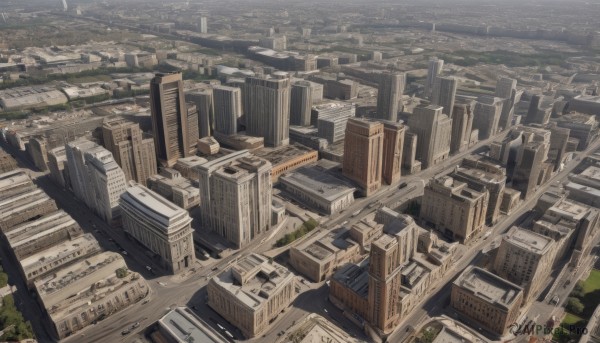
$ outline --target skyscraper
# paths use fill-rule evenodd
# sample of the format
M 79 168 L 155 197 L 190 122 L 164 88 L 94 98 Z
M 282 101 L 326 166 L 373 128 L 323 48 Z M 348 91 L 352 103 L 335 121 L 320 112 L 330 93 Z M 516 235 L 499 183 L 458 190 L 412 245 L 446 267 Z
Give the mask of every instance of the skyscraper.
M 485 140 L 497 134 L 499 130 L 499 123 L 502 112 L 503 104 L 503 99 L 489 96 L 483 96 L 478 98 L 473 113 L 473 128 L 479 130 L 479 140 Z
M 534 193 L 538 184 L 540 174 L 545 157 L 545 152 L 548 147 L 546 143 L 542 142 L 531 142 L 533 143 L 528 143 L 521 147 L 522 151 L 519 155 L 520 159 L 518 160 L 513 174 L 512 185 L 513 188 L 520 191 L 522 198 L 526 199 Z
M 242 114 L 241 90 L 239 88 L 224 86 L 218 86 L 213 88 L 214 110 L 215 130 L 220 133 L 228 135 L 235 134 L 237 133 L 238 119 Z
M 105 122 L 102 127 L 104 144 L 107 150 L 111 152 L 116 162 L 122 169 L 127 180 L 133 180 L 145 186 L 148 178 L 157 173 L 157 167 L 156 154 L 154 146 L 154 140 L 148 137 L 144 138 L 143 133 L 137 123 L 128 122 L 122 119 Z
M 472 129 L 474 101 L 465 101 L 454 105 L 452 113 L 452 132 L 450 146 L 450 153 L 452 154 L 463 151 L 468 147 Z
M 290 78 L 270 79 L 265 79 L 253 77 L 248 77 L 246 80 L 246 93 L 244 96 L 248 106 L 248 111 L 246 114 L 246 131 L 247 135 L 264 137 L 265 145 L 274 147 L 289 145 L 290 100 Z
M 206 33 L 208 32 L 207 21 L 207 17 L 202 16 L 201 18 L 200 16 L 200 20 L 199 27 L 200 33 Z
M 402 98 L 406 81 L 406 75 L 403 73 L 384 73 L 380 75 L 378 90 L 377 105 L 377 118 L 396 122 L 399 109 L 399 104 Z
M 291 94 L 290 123 L 291 125 L 308 126 L 310 125 L 311 117 L 311 109 L 313 100 L 311 83 L 307 81 L 297 81 L 291 85 Z
M 425 85 L 425 90 L 424 98 L 430 98 L 432 94 L 434 83 L 436 78 L 441 74 L 444 63 L 444 60 L 433 58 L 429 61 L 427 79 Z
M 449 155 L 452 130 L 452 120 L 445 114 L 443 114 L 443 108 L 440 106 L 430 105 L 426 107 L 417 107 L 409 118 L 408 125 L 411 131 L 417 135 L 417 147 L 416 156 L 422 162 L 423 168 L 427 168 L 437 164 L 445 160 Z
M 434 82 L 431 100 L 431 105 L 438 105 L 443 107 L 443 113 L 447 115 L 452 119 L 452 114 L 455 98 L 457 87 L 457 82 L 455 78 L 449 77 L 436 77 Z
M 196 144 L 198 137 L 197 113 L 196 109 L 188 110 L 183 91 L 182 73 L 172 73 L 168 74 L 158 74 L 151 80 L 150 89 L 150 96 L 153 132 L 158 162 L 164 166 L 171 167 L 175 164 L 178 158 L 191 156 L 196 153 Z M 194 121 L 196 125 L 194 129 Z
M 382 175 L 383 181 L 387 184 L 392 184 L 398 182 L 401 176 L 401 171 L 402 157 L 406 127 L 401 123 L 385 121 L 384 124 L 384 133 L 383 150 Z
M 510 98 L 511 97 L 514 90 L 516 90 L 517 80 L 509 78 L 503 77 L 499 79 L 498 80 L 496 84 L 495 95 L 495 96 L 504 99 Z
M 347 177 L 356 182 L 361 188 L 364 195 L 367 196 L 375 192 L 381 187 L 382 175 L 383 142 L 384 134 L 384 125 L 378 121 L 352 118 L 347 123 L 344 145 L 343 174 Z
M 186 102 L 190 102 L 195 104 L 198 112 L 198 126 L 200 138 L 211 136 L 214 128 L 214 116 L 213 93 L 213 89 L 207 89 L 205 90 L 194 91 L 186 94 L 185 95 Z

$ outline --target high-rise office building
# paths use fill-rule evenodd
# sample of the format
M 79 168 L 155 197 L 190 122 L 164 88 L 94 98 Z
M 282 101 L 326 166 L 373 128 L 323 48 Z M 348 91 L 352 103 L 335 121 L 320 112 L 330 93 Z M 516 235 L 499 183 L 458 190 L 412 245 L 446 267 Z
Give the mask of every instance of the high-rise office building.
M 503 77 L 498 80 L 496 84 L 495 97 L 499 98 L 504 99 L 503 104 L 502 111 L 498 125 L 501 130 L 505 130 L 509 129 L 512 125 L 513 118 L 514 114 L 514 107 L 517 100 L 517 89 L 516 91 L 517 80 Z
M 444 62 L 442 59 L 433 58 L 429 60 L 428 71 L 425 87 L 425 92 L 424 97 L 427 98 L 431 97 L 435 81 L 435 80 L 441 73 L 443 68 Z
M 403 124 L 394 122 L 384 121 L 384 133 L 383 148 L 382 177 L 384 182 L 391 185 L 399 181 L 401 176 L 401 172 L 402 156 L 404 144 L 404 137 L 406 128 Z
M 382 175 L 383 142 L 384 136 L 384 125 L 378 121 L 354 118 L 350 118 L 347 123 L 344 145 L 343 172 L 344 175 L 357 183 L 361 188 L 364 195 L 368 196 L 375 192 L 381 187 Z
M 258 235 L 269 230 L 271 223 L 271 203 L 272 181 L 271 177 L 272 165 L 268 161 L 252 155 L 246 150 L 241 150 L 203 164 L 197 167 L 199 175 L 199 181 L 202 215 L 202 224 L 205 229 L 213 231 L 235 244 L 239 248 L 247 245 Z
M 503 106 L 503 99 L 489 96 L 483 96 L 478 98 L 473 113 L 473 129 L 479 129 L 479 140 L 485 140 L 497 134 L 499 130 L 499 122 Z
M 404 91 L 406 80 L 406 75 L 403 73 L 382 73 L 379 77 L 376 118 L 397 122 L 398 113 L 400 109 L 400 105 Z
M 543 164 L 548 146 L 543 142 L 532 142 L 524 145 L 519 155 L 520 159 L 516 162 L 516 166 L 513 174 L 512 183 L 512 187 L 521 192 L 522 198 L 526 199 L 534 193 L 538 184 L 540 173 L 543 167 Z
M 217 86 L 213 88 L 214 110 L 215 130 L 220 133 L 228 135 L 237 134 L 238 118 L 241 117 L 242 113 L 241 90 L 239 88 L 224 86 Z
M 213 135 L 214 125 L 214 114 L 213 93 L 213 89 L 207 89 L 205 90 L 200 90 L 187 93 L 185 95 L 186 102 L 194 103 L 198 112 L 198 121 L 199 139 Z
M 93 142 L 85 139 L 79 139 L 66 144 L 65 148 L 71 183 L 74 192 L 77 198 L 83 201 L 91 209 L 107 222 L 111 222 L 119 217 L 119 197 L 126 189 L 127 185 L 125 175 L 114 159 L 112 155 L 109 151 Z
M 157 157 L 160 164 L 167 167 L 172 167 L 176 162 L 178 158 L 192 156 L 196 154 L 196 143 L 199 136 L 198 131 L 198 127 L 197 110 L 195 108 L 189 110 L 184 97 L 182 75 L 181 73 L 172 73 L 168 74 L 158 74 L 151 80 L 150 87 L 150 96 L 153 132 Z
M 290 104 L 290 82 L 289 78 L 274 79 L 265 79 L 250 77 L 246 79 L 246 83 L 244 101 L 248 103 L 246 117 L 246 131 L 247 135 L 264 137 L 265 145 L 273 147 L 283 146 L 289 144 Z
M 200 33 L 207 33 L 208 31 L 207 21 L 207 17 L 201 16 L 203 17 L 200 17 L 199 29 Z
M 417 158 L 421 161 L 423 168 L 427 168 L 437 164 L 445 160 L 449 155 L 452 130 L 452 120 L 445 114 L 443 114 L 443 108 L 440 106 L 430 105 L 426 107 L 416 107 L 413 114 L 409 117 L 408 124 L 410 131 L 417 135 L 417 143 L 416 152 Z
M 541 94 L 536 94 L 531 96 L 530 104 L 526 115 L 523 121 L 526 124 L 547 124 L 550 118 L 552 110 L 552 106 L 548 106 L 547 100 L 545 96 Z
M 495 95 L 495 97 L 506 99 L 511 97 L 514 90 L 516 90 L 517 80 L 509 78 L 503 77 L 499 79 L 498 80 L 496 84 Z
M 124 172 L 127 180 L 133 180 L 145 186 L 148 179 L 151 175 L 157 174 L 157 167 L 156 154 L 154 146 L 154 140 L 149 137 L 145 137 L 138 124 L 126 121 L 121 119 L 104 122 L 102 129 L 104 145 L 113 155 L 114 159 Z
M 143 186 L 136 185 L 128 188 L 126 192 L 121 195 L 120 204 L 122 213 L 124 230 L 143 245 L 161 258 L 163 267 L 170 272 L 175 274 L 182 272 L 194 265 L 194 254 L 193 231 L 191 227 L 192 220 L 187 211 L 170 202 L 158 194 Z
M 438 105 L 443 107 L 443 113 L 447 115 L 452 119 L 452 113 L 454 105 L 457 87 L 457 79 L 450 77 L 436 77 L 434 81 L 433 89 L 431 99 L 431 105 Z
M 452 154 L 466 150 L 468 148 L 473 122 L 473 110 L 475 105 L 475 101 L 463 101 L 455 104 L 452 113 L 452 132 L 450 146 L 450 153 Z
M 352 103 L 337 101 L 328 102 L 313 106 L 311 113 L 312 118 L 311 121 L 314 121 L 318 130 L 317 135 L 318 137 L 325 138 L 330 143 L 335 143 L 344 139 L 348 119 L 355 117 L 356 108 L 354 104 Z
M 309 126 L 311 121 L 311 109 L 313 101 L 312 93 L 313 89 L 310 81 L 298 81 L 293 83 L 291 87 L 290 116 L 290 125 Z

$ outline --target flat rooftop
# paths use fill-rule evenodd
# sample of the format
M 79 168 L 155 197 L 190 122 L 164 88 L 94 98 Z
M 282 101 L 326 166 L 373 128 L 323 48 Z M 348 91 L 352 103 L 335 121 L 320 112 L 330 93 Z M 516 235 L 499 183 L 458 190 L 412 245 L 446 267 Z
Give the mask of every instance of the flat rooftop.
M 221 338 L 219 334 L 215 332 L 203 322 L 187 307 L 177 307 L 169 312 L 161 318 L 158 322 L 163 329 L 170 334 L 170 338 L 179 343 L 197 342 L 198 343 L 226 343 L 227 341 Z
M 346 287 L 351 290 L 359 296 L 366 299 L 368 295 L 368 283 L 369 277 L 368 273 L 369 265 L 369 259 L 365 259 L 359 264 L 347 264 L 338 270 L 333 276 L 335 280 Z
M 488 303 L 499 305 L 505 308 L 511 307 L 518 296 L 523 291 L 522 288 L 489 272 L 477 267 L 470 266 L 454 281 L 453 285 L 469 291 L 478 298 Z
M 285 146 L 274 148 L 270 148 L 266 147 L 264 148 L 258 149 L 253 153 L 257 156 L 266 159 L 274 165 L 285 163 L 291 159 L 311 153 L 316 152 L 315 150 L 311 149 L 300 144 L 292 143 L 292 144 Z
M 121 195 L 121 201 L 125 201 L 131 204 L 141 211 L 150 214 L 155 217 L 160 218 L 161 223 L 168 225 L 173 221 L 188 215 L 188 212 L 172 203 L 158 194 L 141 185 L 134 185 L 136 186 L 129 187 L 126 192 Z
M 280 179 L 281 182 L 303 190 L 317 198 L 323 199 L 329 201 L 333 201 L 340 197 L 344 196 L 355 191 L 355 188 L 347 185 L 341 180 L 328 173 L 318 166 L 313 166 L 309 167 L 303 167 L 299 168 L 293 172 L 284 174 Z
M 587 168 L 584 171 L 579 174 L 582 177 L 584 177 L 595 180 L 600 181 L 600 168 L 595 166 L 591 166 Z
M 556 216 L 566 219 L 578 221 L 584 218 L 584 217 L 589 211 L 589 207 L 583 205 L 572 201 L 567 199 L 563 199 L 547 210 L 548 212 Z
M 507 242 L 522 249 L 530 252 L 536 254 L 541 255 L 547 252 L 552 246 L 553 239 L 536 233 L 535 232 L 517 227 L 512 227 L 503 239 Z

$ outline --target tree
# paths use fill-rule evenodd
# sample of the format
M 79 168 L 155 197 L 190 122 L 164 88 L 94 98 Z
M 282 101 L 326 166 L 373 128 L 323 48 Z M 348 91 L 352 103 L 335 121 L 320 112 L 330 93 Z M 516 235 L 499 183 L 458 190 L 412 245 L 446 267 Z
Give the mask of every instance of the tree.
M 118 278 L 123 278 L 127 276 L 128 274 L 128 272 L 126 268 L 120 268 L 116 270 L 116 274 Z
M 570 312 L 574 314 L 578 315 L 582 313 L 585 307 L 578 298 L 570 297 L 569 297 L 567 301 L 566 309 Z
M 583 282 L 581 281 L 579 281 L 575 286 L 571 294 L 571 296 L 576 298 L 580 298 L 580 299 L 584 297 L 584 293 Z

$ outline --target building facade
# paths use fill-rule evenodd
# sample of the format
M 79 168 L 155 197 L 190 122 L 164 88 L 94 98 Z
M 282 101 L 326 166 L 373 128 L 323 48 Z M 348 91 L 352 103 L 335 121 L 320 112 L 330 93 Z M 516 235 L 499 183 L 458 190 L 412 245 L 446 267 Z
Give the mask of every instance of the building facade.
M 348 121 L 346 129 L 346 137 L 344 143 L 344 151 L 345 151 L 342 170 L 344 175 L 358 184 L 362 191 L 367 196 L 373 194 L 381 187 L 384 132 L 384 125 L 376 121 L 352 118 Z
M 242 114 L 242 105 L 241 90 L 235 87 L 221 86 L 213 87 L 214 111 L 214 116 L 215 130 L 222 134 L 231 135 L 237 133 L 238 123 L 238 118 L 240 118 Z
M 389 185 L 393 184 L 399 181 L 401 176 L 402 158 L 404 143 L 404 139 L 406 128 L 403 124 L 392 122 L 384 122 L 383 158 L 382 165 L 382 178 L 385 183 Z
M 448 117 L 453 118 L 452 112 L 453 112 L 454 105 L 458 81 L 454 78 L 450 77 L 436 77 L 434 81 L 431 100 L 431 104 L 441 106 L 443 107 L 443 113 L 447 115 Z
M 406 82 L 406 75 L 403 73 L 382 73 L 379 80 L 377 102 L 377 107 L 376 118 L 396 122 L 398 117 L 398 113 L 400 109 L 400 105 Z
M 275 147 L 289 144 L 290 104 L 291 97 L 290 92 L 291 87 L 289 78 L 274 79 L 265 79 L 251 77 L 246 78 L 244 100 L 247 104 L 246 118 L 246 134 L 253 136 L 265 137 L 265 145 Z
M 450 153 L 453 154 L 464 151 L 468 148 L 473 124 L 473 110 L 475 105 L 474 102 L 466 101 L 467 102 L 455 103 L 452 113 L 452 133 L 450 145 Z
M 447 115 L 443 114 L 443 108 L 440 106 L 431 105 L 426 107 L 417 107 L 409 118 L 408 123 L 410 130 L 417 135 L 416 157 L 422 162 L 422 168 L 427 168 L 440 163 L 449 157 L 450 149 L 450 145 L 452 133 L 452 120 Z

